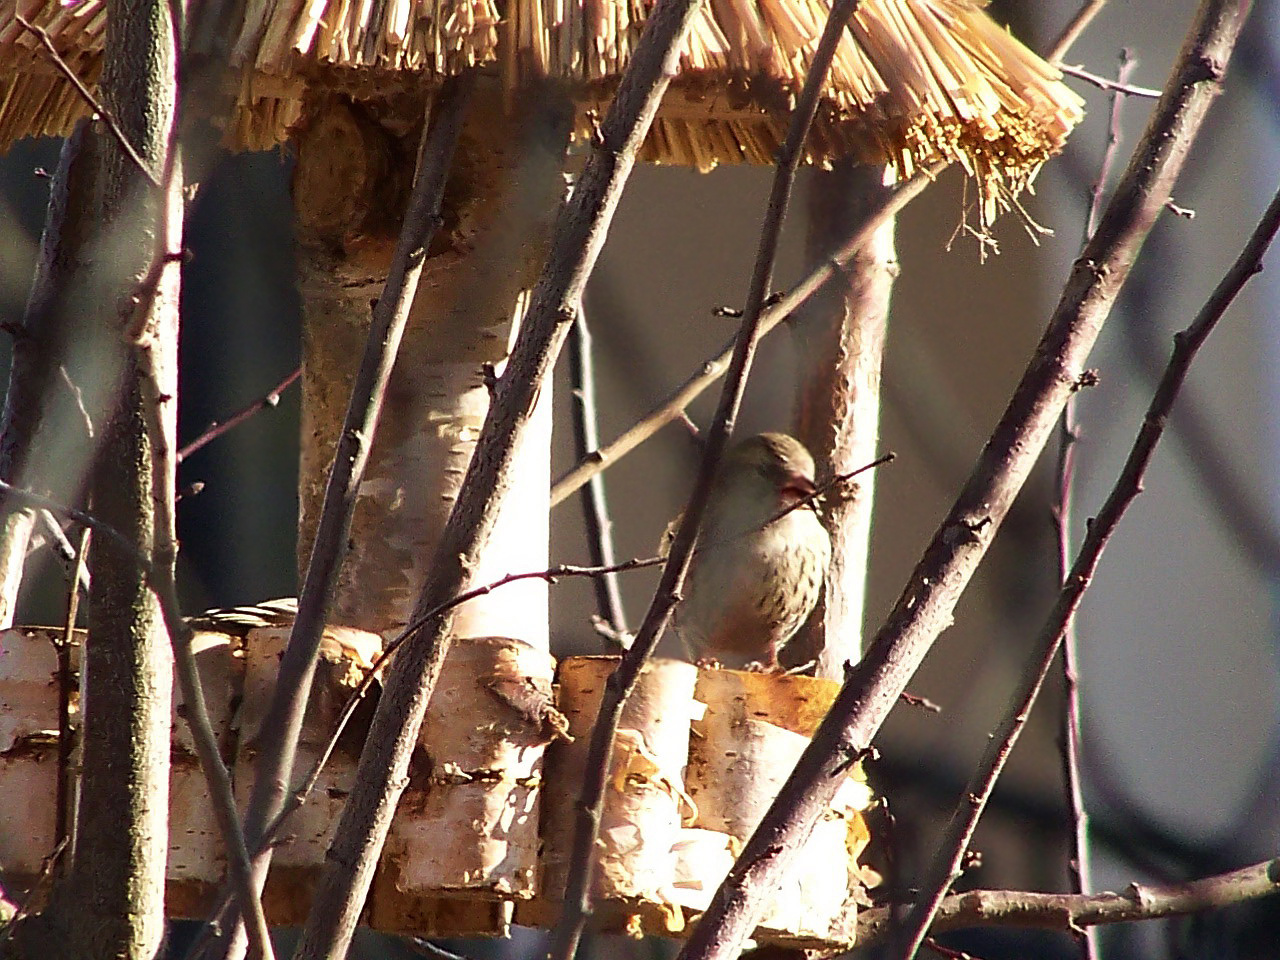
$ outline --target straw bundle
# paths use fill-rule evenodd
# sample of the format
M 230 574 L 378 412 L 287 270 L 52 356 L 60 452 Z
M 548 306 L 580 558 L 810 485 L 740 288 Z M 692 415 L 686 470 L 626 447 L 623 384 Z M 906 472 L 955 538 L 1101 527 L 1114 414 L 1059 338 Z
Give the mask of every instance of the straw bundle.
M 477 64 L 494 63 L 512 86 L 533 75 L 564 78 L 581 88 L 584 130 L 589 112 L 603 108 L 638 39 L 651 0 L 517 0 L 502 11 L 494 0 L 260 0 L 210 0 L 192 31 L 193 52 L 228 61 L 236 75 L 227 136 L 234 147 L 261 148 L 284 140 L 308 82 L 379 95 Z M 837 51 L 821 113 L 809 144 L 809 161 L 822 163 L 844 155 L 889 164 L 900 177 L 941 158 L 961 162 L 982 187 L 987 215 L 1025 187 L 1082 116 L 1081 99 L 1060 82 L 1061 75 L 984 14 L 984 0 L 863 0 Z M 790 97 L 799 89 L 830 7 L 829 0 L 707 0 L 696 19 L 677 80 L 645 146 L 644 159 L 709 168 L 719 163 L 770 163 L 783 136 Z M 97 74 L 106 0 L 0 0 L 0 144 L 26 134 L 63 134 L 85 108 L 49 63 L 36 38 L 14 21 L 14 7 L 47 30 L 74 70 L 91 83 Z

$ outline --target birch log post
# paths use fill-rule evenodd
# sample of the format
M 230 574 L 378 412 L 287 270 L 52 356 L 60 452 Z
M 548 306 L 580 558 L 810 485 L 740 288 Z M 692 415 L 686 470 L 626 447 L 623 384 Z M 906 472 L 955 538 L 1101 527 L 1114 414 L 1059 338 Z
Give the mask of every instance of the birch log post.
M 876 458 L 879 432 L 881 371 L 892 286 L 897 273 L 893 219 L 889 220 L 796 312 L 793 327 L 800 365 L 794 433 L 816 457 L 820 482 L 862 468 Z M 823 516 L 832 540 L 832 555 L 822 602 L 789 654 L 796 664 L 816 660 L 818 676 L 842 680 L 844 664 L 860 658 L 875 476 L 873 470 L 862 472 L 847 489 L 834 491 L 827 501 Z M 821 264 L 867 213 L 878 205 L 886 191 L 882 168 L 840 160 L 831 170 L 814 171 L 809 181 L 806 257 L 809 264 Z
M 330 620 L 384 634 L 405 624 L 442 528 L 455 500 L 488 406 L 485 365 L 500 365 L 507 355 L 518 297 L 535 279 L 564 186 L 561 168 L 571 121 L 571 110 L 546 88 L 518 100 L 512 112 L 495 83 L 477 87 L 446 193 L 443 226 L 429 252 L 359 497 L 346 560 Z M 325 95 L 310 103 L 296 140 L 298 163 L 292 186 L 300 233 L 305 314 L 299 557 L 309 556 L 334 444 L 368 326 L 371 301 L 379 294 L 398 226 L 423 111 L 396 98 L 384 102 Z M 479 579 L 547 567 L 550 397 L 541 397 L 538 434 L 523 448 L 512 501 L 501 519 Z M 469 603 L 459 612 L 459 636 L 512 636 L 545 650 L 548 644 L 545 582 L 525 581 L 492 598 Z

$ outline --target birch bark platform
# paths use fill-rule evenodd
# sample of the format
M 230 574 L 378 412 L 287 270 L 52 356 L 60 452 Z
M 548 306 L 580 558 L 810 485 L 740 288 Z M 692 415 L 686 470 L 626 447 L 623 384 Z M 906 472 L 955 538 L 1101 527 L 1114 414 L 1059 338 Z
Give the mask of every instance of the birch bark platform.
M 556 923 L 567 871 L 576 803 L 590 733 L 615 657 L 576 657 L 560 662 L 516 639 L 486 637 L 455 640 L 431 704 L 363 920 L 374 929 L 427 936 L 503 936 L 516 923 L 545 927 Z M 607 782 L 604 818 L 596 854 L 593 922 L 604 932 L 681 937 L 700 913 L 774 797 L 839 688 L 831 681 L 696 667 L 681 660 L 656 660 L 647 665 L 622 717 Z M 0 633 L 0 874 L 11 892 L 41 885 L 57 836 L 59 779 L 73 789 L 74 754 L 64 770 L 59 758 L 59 628 L 18 628 Z M 856 769 L 798 858 L 799 867 L 756 932 L 757 942 L 823 949 L 849 946 L 870 873 L 858 864 L 869 837 L 862 814 L 871 795 Z M 216 736 L 242 805 L 249 795 L 263 718 L 289 628 L 270 625 L 235 634 L 204 631 L 195 636 L 197 659 Z M 372 705 L 369 699 L 358 708 L 310 796 L 283 830 L 263 902 L 272 925 L 301 923 L 351 781 Z M 172 917 L 204 918 L 213 907 L 227 863 L 180 702 L 173 717 L 167 910 Z M 348 628 L 329 628 L 299 751 L 296 784 L 327 746 L 345 704 L 372 666 L 383 641 L 378 635 Z M 66 690 L 74 729 L 76 690 Z

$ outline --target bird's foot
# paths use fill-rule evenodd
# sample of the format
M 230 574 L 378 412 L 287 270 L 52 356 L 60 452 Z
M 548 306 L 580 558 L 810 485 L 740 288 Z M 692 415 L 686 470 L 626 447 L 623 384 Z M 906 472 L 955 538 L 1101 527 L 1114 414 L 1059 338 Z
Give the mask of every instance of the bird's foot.
M 696 667 L 702 669 L 724 669 L 723 665 L 719 660 L 714 657 L 707 656 L 698 658 L 694 661 Z

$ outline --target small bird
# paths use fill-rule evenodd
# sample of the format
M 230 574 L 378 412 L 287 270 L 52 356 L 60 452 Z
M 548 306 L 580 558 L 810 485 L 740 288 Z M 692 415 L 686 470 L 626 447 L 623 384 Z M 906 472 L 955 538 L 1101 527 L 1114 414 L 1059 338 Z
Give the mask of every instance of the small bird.
M 764 433 L 739 442 L 727 453 L 713 486 L 681 601 L 675 612 L 675 629 L 694 660 L 742 669 L 778 670 L 778 653 L 812 614 L 821 594 L 830 555 L 830 541 L 813 505 L 815 463 L 809 451 L 795 438 L 782 433 Z

